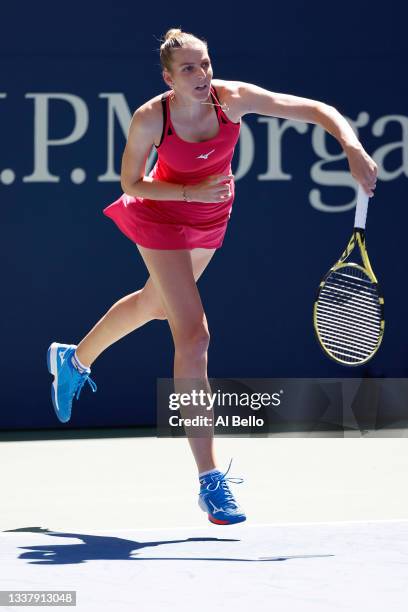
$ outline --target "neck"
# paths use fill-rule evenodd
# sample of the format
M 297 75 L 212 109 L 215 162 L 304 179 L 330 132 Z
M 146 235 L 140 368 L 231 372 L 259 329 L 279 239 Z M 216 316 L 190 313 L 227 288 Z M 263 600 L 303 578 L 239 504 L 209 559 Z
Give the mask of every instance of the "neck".
M 177 110 L 182 109 L 183 115 L 187 115 L 190 119 L 196 119 L 203 115 L 208 110 L 209 106 L 214 106 L 210 93 L 209 94 L 206 100 L 200 101 L 193 100 L 184 98 L 172 90 L 170 94 L 170 102 L 173 108 Z

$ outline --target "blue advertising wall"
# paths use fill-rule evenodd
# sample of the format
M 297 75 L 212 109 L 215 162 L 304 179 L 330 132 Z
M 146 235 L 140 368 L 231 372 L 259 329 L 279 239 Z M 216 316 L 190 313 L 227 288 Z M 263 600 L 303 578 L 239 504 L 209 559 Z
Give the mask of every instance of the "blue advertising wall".
M 132 112 L 142 103 L 167 88 L 161 78 L 158 55 L 159 37 L 170 27 L 180 27 L 207 39 L 216 77 L 255 83 L 268 89 L 320 100 L 333 105 L 353 123 L 365 147 L 380 166 L 376 196 L 370 202 L 367 230 L 368 251 L 385 296 L 386 327 L 383 345 L 368 365 L 350 370 L 328 361 L 315 340 L 312 322 L 312 305 L 321 276 L 339 256 L 353 227 L 356 188 L 339 145 L 318 126 L 251 115 L 245 117 L 232 169 L 236 175 L 236 198 L 226 238 L 199 283 L 212 337 L 209 355 L 210 377 L 404 377 L 408 375 L 406 251 L 408 152 L 408 118 L 406 74 L 407 44 L 403 3 L 392 3 L 378 10 L 363 3 L 332 5 L 326 2 L 254 3 L 244 11 L 227 4 L 198 7 L 187 3 L 144 5 L 128 2 L 71 3 L 60 7 L 49 2 L 2 7 L 0 114 L 1 145 L 0 162 L 2 287 L 1 346 L 2 390 L 0 428 L 58 427 L 49 398 L 51 378 L 46 369 L 45 354 L 50 341 L 77 343 L 115 301 L 142 286 L 148 276 L 136 248 L 101 211 L 120 195 L 120 161 Z M 95 363 L 91 374 L 99 386 L 96 395 L 85 387 L 68 427 L 152 424 L 155 419 L 155 386 L 157 377 L 171 377 L 173 345 L 167 323 L 156 320 L 109 348 Z

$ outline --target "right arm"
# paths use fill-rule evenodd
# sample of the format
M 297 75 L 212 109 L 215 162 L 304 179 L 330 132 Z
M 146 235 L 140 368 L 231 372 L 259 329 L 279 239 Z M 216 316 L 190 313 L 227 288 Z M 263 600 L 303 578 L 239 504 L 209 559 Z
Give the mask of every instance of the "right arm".
M 161 181 L 145 175 L 146 164 L 150 151 L 162 129 L 161 105 L 159 114 L 154 107 L 154 103 L 147 103 L 134 112 L 130 126 L 126 146 L 122 157 L 121 178 L 121 187 L 127 195 L 155 200 L 167 200 L 184 201 L 183 185 Z M 222 175 L 214 175 L 195 185 L 186 185 L 184 190 L 189 201 L 212 202 L 222 201 L 228 198 L 230 193 L 229 185 L 221 184 L 221 181 L 231 180 L 232 176 Z

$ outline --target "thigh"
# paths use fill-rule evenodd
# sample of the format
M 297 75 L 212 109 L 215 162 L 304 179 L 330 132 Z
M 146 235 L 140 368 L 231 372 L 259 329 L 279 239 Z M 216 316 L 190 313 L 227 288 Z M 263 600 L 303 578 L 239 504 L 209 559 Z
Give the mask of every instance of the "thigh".
M 197 248 L 190 251 L 193 275 L 195 281 L 196 283 L 205 270 L 214 254 L 217 249 L 211 249 Z M 150 275 L 143 289 L 144 297 L 151 303 L 159 318 L 166 318 L 165 312 L 162 313 L 158 310 L 162 309 L 165 310 L 161 297 Z M 149 251 L 152 249 L 147 249 L 145 250 Z
M 202 273 L 212 256 L 214 251 L 208 252 L 204 249 L 184 250 L 165 250 L 149 249 L 138 246 L 139 251 L 150 274 L 149 281 L 159 297 L 167 317 L 174 338 L 181 335 L 194 333 L 195 330 L 206 328 L 206 320 L 196 281 Z
M 215 253 L 216 249 L 211 249 L 197 248 L 190 251 L 195 281 L 199 279 L 209 263 Z

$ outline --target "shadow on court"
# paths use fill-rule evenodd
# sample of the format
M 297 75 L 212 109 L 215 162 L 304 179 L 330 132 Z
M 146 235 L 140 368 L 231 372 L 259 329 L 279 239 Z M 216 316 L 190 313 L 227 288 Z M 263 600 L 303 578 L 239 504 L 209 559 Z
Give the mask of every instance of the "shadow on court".
M 195 542 L 195 543 L 216 542 L 240 542 L 240 539 L 233 539 L 205 537 L 188 538 L 179 540 L 173 540 L 140 542 L 116 537 L 71 533 L 55 532 L 46 528 L 36 527 L 27 527 L 10 530 L 5 530 L 4 533 L 17 532 L 40 533 L 63 538 L 74 538 L 82 540 L 82 544 L 55 545 L 49 544 L 34 546 L 24 546 L 18 548 L 29 552 L 20 553 L 19 558 L 26 560 L 31 564 L 44 564 L 51 565 L 83 563 L 92 560 L 126 560 L 135 561 L 139 560 L 150 561 L 158 560 L 179 561 L 215 561 L 248 562 L 283 561 L 291 559 L 326 557 L 330 557 L 335 555 L 299 555 L 268 557 L 239 558 L 229 557 L 150 557 L 132 556 L 139 551 L 147 548 L 165 545 Z

